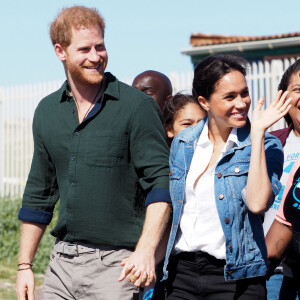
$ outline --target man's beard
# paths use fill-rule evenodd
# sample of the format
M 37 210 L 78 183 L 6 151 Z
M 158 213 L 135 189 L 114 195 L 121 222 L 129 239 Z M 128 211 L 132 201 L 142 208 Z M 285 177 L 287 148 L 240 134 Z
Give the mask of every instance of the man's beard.
M 66 66 L 69 73 L 73 80 L 74 81 L 78 82 L 79 84 L 90 85 L 96 85 L 100 84 L 103 79 L 103 74 L 96 72 L 89 74 L 85 73 L 85 70 L 83 66 L 79 66 L 75 64 L 74 64 L 67 60 L 66 62 Z

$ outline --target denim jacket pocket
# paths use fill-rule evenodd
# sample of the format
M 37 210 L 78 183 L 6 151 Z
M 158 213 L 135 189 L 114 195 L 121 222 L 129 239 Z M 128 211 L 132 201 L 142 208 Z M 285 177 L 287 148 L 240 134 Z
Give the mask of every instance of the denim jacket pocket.
M 226 176 L 239 176 L 247 174 L 249 170 L 250 160 L 250 158 L 245 158 L 247 159 L 243 159 L 235 161 L 229 164 L 223 171 L 223 175 Z
M 173 202 L 175 198 L 178 198 L 183 189 L 184 191 L 185 181 L 184 179 L 185 171 L 179 164 L 173 163 L 170 167 L 169 180 L 170 178 L 170 192 L 172 200 Z
M 184 174 L 185 172 L 183 167 L 181 167 L 181 165 L 175 162 L 170 166 L 170 171 L 169 176 L 170 180 L 177 180 L 181 179 L 181 178 Z
M 245 194 L 246 187 L 249 168 L 250 160 L 250 158 L 247 158 L 243 159 L 237 160 L 231 163 L 222 171 L 222 175 L 224 176 L 225 181 L 227 184 L 226 185 L 231 187 L 231 192 L 233 196 L 237 201 L 241 201 L 240 203 L 236 203 L 242 206 L 245 204 L 247 204 Z

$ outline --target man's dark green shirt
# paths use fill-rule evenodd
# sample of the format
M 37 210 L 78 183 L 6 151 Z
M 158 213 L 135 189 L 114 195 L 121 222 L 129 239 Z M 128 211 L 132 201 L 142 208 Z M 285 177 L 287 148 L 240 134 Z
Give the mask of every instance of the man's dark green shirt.
M 30 172 L 24 193 L 22 207 L 19 213 L 19 220 L 47 224 L 51 221 L 53 210 L 59 198 L 60 202 L 58 223 L 51 233 L 60 240 L 134 248 L 141 233 L 146 205 L 159 201 L 169 202 L 169 172 L 168 159 L 169 153 L 165 139 L 165 135 L 158 106 L 152 98 L 119 81 L 111 73 L 106 73 L 106 87 L 103 96 L 83 122 L 79 125 L 76 106 L 73 98 L 69 95 L 67 82 L 57 91 L 46 97 L 40 102 L 35 112 L 33 123 L 34 153 Z

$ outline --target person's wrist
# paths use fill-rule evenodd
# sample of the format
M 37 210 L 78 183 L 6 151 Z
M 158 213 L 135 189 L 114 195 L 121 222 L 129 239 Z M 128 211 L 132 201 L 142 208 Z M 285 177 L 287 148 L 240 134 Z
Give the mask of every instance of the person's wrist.
M 141 243 L 137 245 L 135 251 L 139 251 L 149 253 L 154 255 L 156 250 L 156 249 L 155 245 L 146 245 Z
M 27 262 L 23 263 L 18 263 L 18 267 L 22 265 L 27 265 L 32 266 L 34 265 L 30 262 Z
M 19 267 L 18 266 L 17 271 L 19 271 L 30 270 L 28 269 L 32 270 L 32 266 L 28 266 L 26 267 Z
M 260 140 L 263 139 L 265 134 L 265 130 L 253 128 L 251 128 L 251 130 L 250 137 L 252 142 L 256 140 L 258 141 L 262 141 Z
M 18 263 L 17 271 L 21 271 L 31 269 L 32 271 L 33 264 L 28 262 L 24 262 L 26 263 Z

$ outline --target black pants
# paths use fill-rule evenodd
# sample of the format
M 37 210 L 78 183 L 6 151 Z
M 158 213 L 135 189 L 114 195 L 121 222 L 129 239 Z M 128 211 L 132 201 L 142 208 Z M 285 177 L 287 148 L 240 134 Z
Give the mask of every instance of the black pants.
M 181 253 L 173 257 L 171 257 L 169 267 L 168 266 L 169 276 L 167 282 L 167 300 L 174 300 L 182 299 L 189 300 L 197 300 L 201 299 L 214 300 L 266 300 L 266 281 L 264 277 L 259 277 L 227 282 L 224 278 L 224 270 L 225 260 L 219 260 L 206 253 L 200 251 L 191 253 L 185 252 Z
M 156 267 L 156 280 L 155 285 L 150 287 L 142 288 L 140 292 L 140 300 L 165 300 L 165 281 L 160 281 L 163 277 L 163 272 L 164 260 L 162 260 Z
M 284 275 L 281 287 L 280 292 L 279 300 L 295 300 L 297 296 L 297 293 L 299 297 L 300 295 L 300 277 L 295 279 Z

